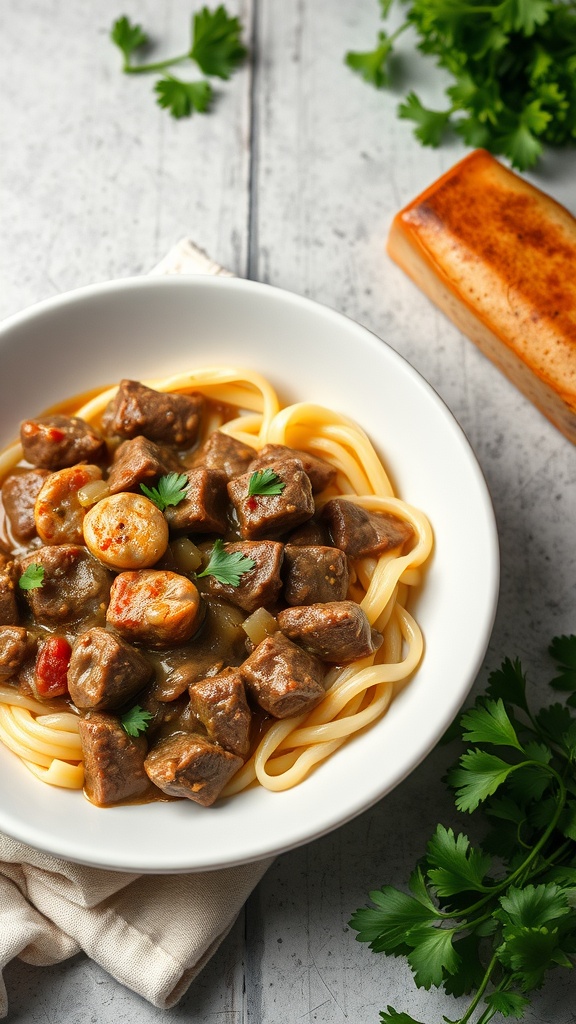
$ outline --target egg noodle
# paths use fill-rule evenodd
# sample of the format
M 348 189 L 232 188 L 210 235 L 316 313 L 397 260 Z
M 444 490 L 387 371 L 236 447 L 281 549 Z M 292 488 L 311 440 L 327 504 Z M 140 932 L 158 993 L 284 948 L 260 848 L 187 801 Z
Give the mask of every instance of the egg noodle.
M 240 368 L 204 368 L 142 383 L 158 391 L 187 393 L 197 391 L 246 411 L 240 417 L 223 423 L 213 415 L 204 426 L 202 440 L 217 428 L 258 450 L 268 443 L 281 444 L 320 456 L 338 470 L 334 483 L 324 491 L 317 506 L 339 495 L 370 511 L 391 513 L 412 525 L 415 538 L 408 553 L 391 552 L 354 560 L 348 597 L 361 605 L 371 625 L 385 637 L 377 653 L 348 665 L 330 668 L 325 678 L 326 696 L 311 712 L 272 722 L 249 759 L 224 788 L 222 797 L 238 793 L 255 782 L 269 790 L 285 790 L 302 781 L 314 765 L 324 760 L 353 735 L 383 716 L 393 697 L 416 670 L 424 650 L 421 630 L 406 608 L 409 591 L 421 583 L 421 568 L 430 555 L 433 541 L 431 527 L 422 512 L 394 496 L 388 476 L 367 435 L 349 418 L 312 403 L 297 403 L 281 409 L 277 395 L 268 381 L 257 373 Z M 0 686 L 0 738 L 38 778 L 53 785 L 74 788 L 83 787 L 83 767 L 77 715 L 68 712 L 48 713 L 42 702 L 20 695 L 12 686 Z M 95 424 L 116 392 L 116 387 L 105 390 L 77 409 L 74 414 Z M 23 457 L 19 443 L 0 454 L 0 478 L 6 475 Z

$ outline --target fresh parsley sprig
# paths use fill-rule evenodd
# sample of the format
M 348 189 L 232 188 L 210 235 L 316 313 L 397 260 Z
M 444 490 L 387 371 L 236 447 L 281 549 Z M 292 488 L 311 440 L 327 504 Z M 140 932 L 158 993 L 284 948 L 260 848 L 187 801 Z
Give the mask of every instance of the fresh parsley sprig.
M 223 540 L 219 539 L 215 543 L 208 563 L 205 569 L 197 574 L 197 578 L 212 576 L 219 582 L 225 585 L 239 586 L 242 575 L 250 571 L 256 564 L 254 560 L 246 556 L 240 551 L 225 551 Z
M 141 482 L 140 486 L 141 490 L 148 499 L 153 502 L 160 511 L 164 511 L 169 506 L 177 506 L 186 496 L 188 484 L 188 480 L 185 474 L 179 474 L 174 472 L 160 476 L 157 486 L 150 488 Z
M 449 130 L 458 133 L 468 145 L 504 155 L 521 171 L 537 163 L 545 146 L 572 146 L 576 140 L 576 4 L 569 0 L 397 0 L 407 8 L 404 22 L 393 32 L 380 31 L 374 50 L 347 53 L 346 64 L 379 89 L 390 84 L 390 58 L 399 36 L 409 27 L 416 33 L 418 49 L 451 75 L 452 83 L 446 88 L 447 107 L 441 111 L 428 108 L 412 90 L 398 108 L 398 116 L 415 122 L 415 135 L 423 145 L 438 146 Z M 395 0 L 380 0 L 382 18 L 386 18 L 395 4 Z
M 37 563 L 30 563 L 19 578 L 18 585 L 22 590 L 26 591 L 38 588 L 43 586 L 45 573 L 44 567 Z
M 281 494 L 287 484 L 272 470 L 268 468 L 261 471 L 254 471 L 251 475 L 248 486 L 248 495 L 251 496 L 261 495 L 265 496 Z
M 137 737 L 142 733 L 146 732 L 150 723 L 154 716 L 149 711 L 145 710 L 139 705 L 136 705 L 121 716 L 120 721 L 122 727 L 127 734 L 133 737 Z
M 205 80 L 186 82 L 167 72 L 175 65 L 190 61 L 194 62 L 205 75 L 228 79 L 245 57 L 247 51 L 241 40 L 242 26 L 239 18 L 230 16 L 224 6 L 220 5 L 214 10 L 204 7 L 193 15 L 191 41 L 188 51 L 163 60 L 144 63 L 134 62 L 132 57 L 149 45 L 149 37 L 140 24 L 132 23 L 126 15 L 118 18 L 112 26 L 110 38 L 123 54 L 123 73 L 130 74 L 162 73 L 163 77 L 158 80 L 154 87 L 159 105 L 170 112 L 176 118 L 188 116 L 194 111 L 207 112 L 213 97 L 212 86 Z
M 468 1009 L 454 1024 L 486 1024 L 496 1016 L 522 1018 L 532 992 L 543 984 L 547 972 L 555 967 L 574 967 L 576 960 L 576 718 L 568 706 L 556 704 L 532 714 L 526 696 L 526 677 L 519 662 L 506 659 L 499 670 L 489 676 L 487 694 L 461 717 L 462 740 L 472 745 L 447 775 L 459 810 L 473 814 L 481 805 L 490 828 L 478 846 L 472 846 L 467 836 L 438 824 L 422 860 L 409 879 L 409 894 L 387 885 L 369 894 L 373 906 L 357 910 L 350 921 L 359 941 L 368 942 L 373 951 L 407 958 L 419 987 L 441 986 L 454 996 L 471 995 Z M 570 694 L 567 705 L 576 706 L 576 635 L 554 638 L 549 649 L 560 670 L 552 685 Z M 390 1006 L 380 1014 L 381 1024 L 422 1024 Z

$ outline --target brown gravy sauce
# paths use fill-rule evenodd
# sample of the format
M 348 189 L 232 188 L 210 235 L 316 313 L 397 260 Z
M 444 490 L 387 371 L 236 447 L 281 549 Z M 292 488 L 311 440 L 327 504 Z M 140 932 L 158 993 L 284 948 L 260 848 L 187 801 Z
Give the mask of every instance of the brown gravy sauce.
M 187 697 L 187 684 L 177 693 L 170 689 L 169 677 L 177 670 L 178 660 L 186 661 L 186 649 L 158 651 L 141 648 L 154 666 L 155 680 L 150 689 L 161 704 L 174 704 L 175 716 L 157 729 L 155 740 L 176 732 L 205 731 L 199 723 L 186 719 Z M 209 434 L 219 426 L 242 415 L 243 410 L 227 403 L 205 396 L 206 405 L 198 440 L 193 447 L 179 453 L 183 471 L 194 464 L 196 452 L 205 442 Z M 209 659 L 212 654 L 214 663 L 221 661 L 225 648 L 229 650 L 229 640 L 224 640 L 219 630 L 218 601 L 204 596 L 207 606 L 207 612 L 204 623 L 189 643 L 190 648 L 201 647 L 202 655 Z M 13 535 L 0 493 L 0 549 L 16 557 L 32 551 L 42 545 L 38 537 L 26 544 L 17 540 Z M 108 389 L 98 388 L 70 397 L 45 410 L 42 415 L 63 415 L 72 416 L 89 401 Z M 39 640 L 52 633 L 65 636 L 71 643 L 79 633 L 73 622 L 68 630 L 65 623 L 50 627 L 24 619 L 23 623 L 31 634 Z M 158 802 L 172 802 L 181 798 L 168 796 L 151 783 L 149 789 L 137 798 L 115 802 L 112 806 Z M 270 717 L 261 711 L 252 709 L 252 753 L 270 724 Z M 66 697 L 46 699 L 46 712 L 67 711 L 80 715 L 81 711 Z M 238 665 L 245 655 L 240 652 L 240 640 L 246 639 L 240 623 L 248 616 L 239 609 L 233 609 L 237 614 L 238 631 L 237 642 L 238 658 L 233 660 Z M 105 626 L 105 611 L 101 610 L 82 622 L 82 632 L 95 626 Z M 0 479 L 0 486 L 7 477 L 28 471 L 34 467 L 23 459 Z M 38 699 L 27 682 L 25 670 L 20 682 L 14 684 L 21 692 Z M 170 568 L 170 547 L 159 563 L 157 567 Z M 240 536 L 232 522 L 227 539 L 236 540 Z M 105 464 L 106 469 L 111 463 L 115 446 L 109 444 L 110 457 Z M 100 416 L 91 421 L 96 428 L 101 428 Z

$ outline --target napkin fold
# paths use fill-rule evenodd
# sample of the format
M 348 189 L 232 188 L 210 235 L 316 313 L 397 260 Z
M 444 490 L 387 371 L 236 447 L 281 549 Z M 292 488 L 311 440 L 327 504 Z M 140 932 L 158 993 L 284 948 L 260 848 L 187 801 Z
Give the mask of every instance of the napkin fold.
M 53 965 L 82 950 L 119 982 L 162 1009 L 177 1003 L 230 930 L 242 906 L 270 864 L 270 859 L 218 871 L 172 875 L 140 875 L 85 867 L 43 853 L 0 833 L 0 1018 L 8 1015 L 8 1000 L 3 975 L 4 967 L 15 957 L 38 966 Z M 150 273 L 155 274 L 194 273 L 233 276 L 186 237 L 177 243 Z

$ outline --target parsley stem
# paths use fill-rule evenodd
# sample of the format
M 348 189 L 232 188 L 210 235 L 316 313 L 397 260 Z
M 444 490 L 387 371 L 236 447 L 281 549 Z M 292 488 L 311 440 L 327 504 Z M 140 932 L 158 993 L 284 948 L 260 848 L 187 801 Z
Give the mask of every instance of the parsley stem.
M 480 1001 L 490 981 L 491 976 L 498 962 L 496 951 L 492 957 L 476 993 L 463 1017 L 461 1017 L 457 1024 L 467 1024 Z M 482 1020 L 486 1024 L 494 1015 L 494 1010 L 489 1007 L 479 1020 L 477 1024 L 482 1024 Z M 485 1015 L 489 1012 L 489 1016 Z
M 515 765 L 513 770 L 530 766 L 534 766 L 547 771 L 555 778 L 559 788 L 559 796 L 555 812 L 547 828 L 532 848 L 522 863 L 508 876 L 488 890 L 486 894 L 465 910 L 468 927 L 470 914 L 474 913 L 486 905 L 496 895 L 506 890 L 523 875 L 550 837 L 556 827 L 566 801 L 567 791 L 561 776 L 549 765 L 543 765 L 538 761 L 528 760 Z M 453 919 L 453 915 L 447 914 L 438 914 L 447 920 Z
M 190 58 L 190 54 L 186 53 L 177 57 L 150 63 L 138 65 L 134 65 L 127 62 L 124 64 L 123 71 L 128 74 L 136 74 L 160 71 L 177 63 L 181 63 Z

